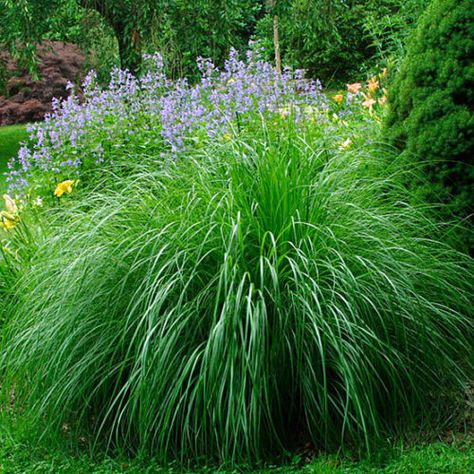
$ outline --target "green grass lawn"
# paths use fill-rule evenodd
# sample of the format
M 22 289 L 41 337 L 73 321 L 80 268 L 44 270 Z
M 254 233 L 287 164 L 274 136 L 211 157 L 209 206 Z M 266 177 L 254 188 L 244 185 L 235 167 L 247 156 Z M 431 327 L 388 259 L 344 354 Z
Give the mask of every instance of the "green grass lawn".
M 6 187 L 3 173 L 7 170 L 7 163 L 11 157 L 13 157 L 17 152 L 20 146 L 20 142 L 27 139 L 26 125 L 13 125 L 11 126 L 4 126 L 0 127 L 0 193 L 4 193 Z
M 85 454 L 74 456 L 59 449 L 34 447 L 17 441 L 0 427 L 0 473 L 5 474 L 36 473 L 73 474 L 77 473 L 112 474 L 125 473 L 129 474 L 150 473 L 159 474 L 185 472 L 199 474 L 219 473 L 223 474 L 246 473 L 284 474 L 288 473 L 301 474 L 330 474 L 335 473 L 360 474 L 364 473 L 407 474 L 425 473 L 436 474 L 465 474 L 472 471 L 474 464 L 474 440 L 473 436 L 461 437 L 452 442 L 439 442 L 406 448 L 401 445 L 376 454 L 374 460 L 353 461 L 347 457 L 342 459 L 335 456 L 323 456 L 308 464 L 302 466 L 296 457 L 293 464 L 283 467 L 270 467 L 253 470 L 246 468 L 230 470 L 220 470 L 216 467 L 202 468 L 198 470 L 181 470 L 177 467 L 163 468 L 153 461 L 131 460 L 124 458 L 116 459 L 105 457 L 93 460 Z

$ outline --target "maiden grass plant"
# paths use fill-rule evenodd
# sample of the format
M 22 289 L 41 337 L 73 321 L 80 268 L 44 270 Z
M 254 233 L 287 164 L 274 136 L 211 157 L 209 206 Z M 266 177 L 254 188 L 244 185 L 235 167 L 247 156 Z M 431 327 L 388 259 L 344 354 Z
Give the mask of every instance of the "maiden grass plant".
M 152 454 L 163 460 L 237 462 L 260 459 L 289 450 L 302 437 L 325 449 L 354 446 L 368 451 L 380 439 L 424 421 L 434 426 L 444 416 L 445 400 L 460 393 L 473 372 L 472 259 L 429 237 L 437 230 L 421 209 L 410 205 L 396 170 L 391 172 L 374 148 L 329 151 L 320 141 L 306 141 L 299 131 L 276 127 L 242 141 L 236 139 L 198 150 L 162 169 L 146 158 L 126 162 L 128 173 L 106 172 L 94 191 L 58 211 L 49 209 L 50 237 L 40 247 L 18 287 L 18 296 L 6 334 L 4 394 L 15 393 L 15 408 L 45 434 L 60 433 L 65 425 L 90 441 Z

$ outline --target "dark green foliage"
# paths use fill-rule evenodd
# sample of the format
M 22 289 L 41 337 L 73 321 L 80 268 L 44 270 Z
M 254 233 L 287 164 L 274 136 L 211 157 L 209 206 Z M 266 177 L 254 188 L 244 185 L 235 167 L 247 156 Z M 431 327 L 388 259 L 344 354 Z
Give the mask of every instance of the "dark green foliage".
M 351 8 L 343 2 L 330 0 L 304 0 L 300 2 L 285 0 L 279 0 L 274 12 L 279 18 L 280 42 L 283 63 L 306 69 L 309 76 L 321 79 L 326 82 L 331 80 L 334 76 L 346 78 L 351 72 L 355 71 L 363 60 L 370 56 L 370 52 L 366 51 L 369 45 L 363 37 L 362 23 L 357 12 L 359 8 Z M 273 15 L 271 11 L 258 23 L 255 38 L 258 44 L 264 47 L 267 52 L 269 58 L 273 58 Z
M 363 65 L 362 69 L 366 70 L 374 67 L 374 65 L 385 66 L 389 63 L 396 64 L 402 59 L 404 52 L 406 39 L 409 34 L 416 25 L 420 15 L 423 13 L 430 0 L 369 0 L 367 9 L 362 14 L 363 27 L 365 32 L 364 38 L 369 41 L 370 49 L 374 51 L 373 56 Z
M 256 16 L 262 7 L 261 3 L 250 0 L 56 0 L 47 3 L 42 0 L 0 0 L 0 44 L 21 56 L 32 72 L 37 59 L 35 53 L 37 42 L 46 39 L 77 42 L 87 50 L 92 50 L 91 66 L 107 69 L 116 64 L 118 52 L 121 65 L 133 71 L 139 70 L 143 53 L 161 50 L 173 74 L 192 76 L 196 71 L 196 56 L 211 57 L 217 63 L 222 62 L 231 47 L 245 50 L 256 23 Z M 104 48 L 108 49 L 109 55 L 105 54 Z
M 406 57 L 390 91 L 390 110 L 387 120 L 387 134 L 394 144 L 415 158 L 426 163 L 427 174 L 433 184 L 427 192 L 431 199 L 451 202 L 453 211 L 467 217 L 473 211 L 474 187 L 474 118 L 473 114 L 474 96 L 474 6 L 472 0 L 435 0 L 421 20 L 409 43 Z
M 230 47 L 245 50 L 252 34 L 258 44 L 265 47 L 269 59 L 273 59 L 273 14 L 278 14 L 280 25 L 280 41 L 284 63 L 307 69 L 310 75 L 328 82 L 335 78 L 338 82 L 351 80 L 358 71 L 374 68 L 374 60 L 384 64 L 389 58 L 401 56 L 405 36 L 428 0 L 278 0 L 274 2 L 247 0 L 53 0 L 49 3 L 42 0 L 0 0 L 0 42 L 21 54 L 29 66 L 35 66 L 35 43 L 43 38 L 72 41 L 93 50 L 92 66 L 105 69 L 117 63 L 118 52 L 123 66 L 137 70 L 143 53 L 161 51 L 166 60 L 172 75 L 193 77 L 196 71 L 195 58 L 199 56 L 210 57 L 217 65 L 224 59 Z
M 159 51 L 163 54 L 171 76 L 176 77 L 186 76 L 193 78 L 197 72 L 196 57 L 212 58 L 216 64 L 221 65 L 232 47 L 244 52 L 248 47 L 248 42 L 254 30 L 257 15 L 261 9 L 261 2 L 250 0 L 173 0 L 164 2 L 162 8 L 157 8 L 150 32 L 147 38 L 146 49 L 151 52 Z
M 372 0 L 352 1 L 330 0 L 278 0 L 274 11 L 279 17 L 280 40 L 283 59 L 283 63 L 307 69 L 309 76 L 319 78 L 327 84 L 332 82 L 353 81 L 355 75 L 362 71 L 374 68 L 376 61 L 384 65 L 389 59 L 398 57 L 403 49 L 404 39 L 428 0 Z M 267 50 L 269 58 L 273 57 L 272 11 L 259 21 L 254 39 Z

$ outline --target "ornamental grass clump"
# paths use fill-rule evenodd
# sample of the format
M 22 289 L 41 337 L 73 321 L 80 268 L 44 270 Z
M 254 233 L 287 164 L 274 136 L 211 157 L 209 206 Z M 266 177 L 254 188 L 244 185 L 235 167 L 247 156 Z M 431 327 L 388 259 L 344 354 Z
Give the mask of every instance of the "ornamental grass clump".
M 421 210 L 410 205 L 398 183 L 400 170 L 391 173 L 375 149 L 328 152 L 324 147 L 280 130 L 257 139 L 225 142 L 193 153 L 161 170 L 143 158 L 129 175 L 107 173 L 95 192 L 63 209 L 55 221 L 51 210 L 49 236 L 18 285 L 17 299 L 6 335 L 4 393 L 15 393 L 15 408 L 43 432 L 59 434 L 64 426 L 91 441 L 152 454 L 161 460 L 240 462 L 282 453 L 304 439 L 329 450 L 351 445 L 368 451 L 379 439 L 423 421 L 435 426 L 434 411 L 442 418 L 447 397 L 461 393 L 472 371 L 472 259 L 430 238 L 436 227 Z

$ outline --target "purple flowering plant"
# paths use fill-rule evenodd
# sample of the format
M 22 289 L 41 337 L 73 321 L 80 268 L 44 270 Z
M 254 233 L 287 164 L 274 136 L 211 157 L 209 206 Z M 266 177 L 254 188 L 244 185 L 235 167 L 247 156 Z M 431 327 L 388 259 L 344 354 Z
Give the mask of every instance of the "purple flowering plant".
M 126 70 L 114 69 L 108 87 L 102 88 L 98 85 L 95 72 L 91 71 L 86 78 L 80 95 L 70 85 L 71 95 L 64 101 L 53 100 L 53 113 L 46 115 L 44 122 L 29 126 L 29 142 L 22 146 L 18 154 L 9 164 L 7 179 L 10 194 L 20 196 L 50 195 L 60 180 L 82 178 L 84 171 L 113 165 L 115 159 L 120 156 L 156 155 L 159 159 L 176 158 L 190 147 L 203 146 L 210 140 L 229 139 L 241 130 L 259 126 L 262 119 L 290 119 L 302 125 L 327 120 L 328 103 L 319 82 L 305 79 L 302 71 L 286 69 L 279 75 L 271 64 L 260 59 L 258 52 L 249 51 L 242 60 L 236 50 L 232 50 L 222 69 L 217 68 L 209 59 L 199 58 L 198 65 L 201 72 L 201 81 L 190 85 L 186 79 L 172 81 L 166 76 L 161 54 L 145 55 L 145 72 L 138 78 Z

